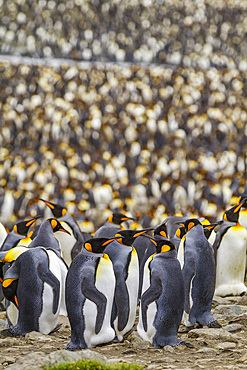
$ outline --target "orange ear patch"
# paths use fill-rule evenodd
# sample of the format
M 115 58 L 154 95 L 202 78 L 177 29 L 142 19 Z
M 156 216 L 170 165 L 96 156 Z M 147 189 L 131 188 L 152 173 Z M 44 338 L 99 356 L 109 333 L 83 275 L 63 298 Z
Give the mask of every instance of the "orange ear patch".
M 51 223 L 52 229 L 54 229 L 57 225 L 57 221 L 53 219 L 52 218 Z
M 92 252 L 92 245 L 89 243 L 85 243 L 84 248 L 85 246 L 85 249 L 91 252 Z
M 188 225 L 188 231 L 195 225 L 194 222 L 190 222 Z

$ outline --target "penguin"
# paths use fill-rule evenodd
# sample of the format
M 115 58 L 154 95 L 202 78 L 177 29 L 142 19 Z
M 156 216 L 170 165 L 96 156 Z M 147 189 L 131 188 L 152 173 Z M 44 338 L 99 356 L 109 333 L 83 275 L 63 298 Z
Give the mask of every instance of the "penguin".
M 167 229 L 165 224 L 160 224 L 162 225 L 159 225 L 155 228 L 153 230 L 153 238 L 147 238 L 147 234 L 142 235 L 135 239 L 133 243 L 133 247 L 136 249 L 138 255 L 139 265 L 139 292 L 138 296 L 140 300 L 142 288 L 143 274 L 144 266 L 146 262 L 146 261 L 152 254 L 156 253 L 156 246 L 153 240 L 153 239 L 157 240 L 162 239 L 167 239 Z M 150 229 L 145 229 L 148 231 Z M 153 228 L 150 228 L 151 231 L 152 229 Z
M 59 231 L 56 235 L 56 237 L 60 243 L 62 251 L 63 257 L 68 266 L 70 266 L 71 262 L 76 255 L 80 252 L 85 241 L 91 238 L 90 234 L 81 231 L 76 221 L 73 216 L 69 214 L 65 207 L 63 207 L 57 204 L 52 203 L 40 198 L 40 200 L 44 202 L 52 211 L 54 217 L 57 218 L 64 228 L 69 231 L 69 234 L 59 233 Z
M 215 295 L 224 297 L 230 295 L 241 295 L 245 293 L 247 289 L 244 283 L 246 267 L 247 236 L 247 230 L 239 222 L 241 208 L 246 204 L 246 200 L 243 200 L 242 202 L 226 211 L 223 216 L 223 220 L 221 220 L 220 227 L 216 234 L 216 238 L 213 247 L 216 254 L 216 278 Z
M 57 254 L 56 250 L 39 247 L 33 248 L 17 247 L 7 252 L 3 262 L 8 262 L 12 264 L 5 274 L 2 285 L 4 294 L 18 309 L 18 316 L 17 323 L 4 330 L 1 331 L 1 335 L 8 336 L 23 336 L 32 331 L 37 331 L 45 334 L 49 334 L 57 329 L 61 303 L 67 270 L 65 264 Z
M 109 238 L 114 237 L 115 233 L 124 228 L 120 225 L 125 221 L 131 220 L 135 221 L 135 219 L 131 217 L 129 217 L 123 214 L 118 212 L 114 212 L 114 213 L 110 215 L 107 221 L 95 232 L 94 237 L 105 237 Z
M 166 226 L 167 231 L 167 235 L 168 239 L 172 239 L 176 233 L 176 231 L 179 227 L 179 223 L 177 222 L 183 222 L 187 220 L 189 218 L 185 216 L 168 216 L 163 222 Z
M 156 241 L 156 246 L 160 253 L 156 253 L 149 257 L 144 266 L 144 274 L 138 325 L 137 330 L 142 339 L 149 341 L 155 348 L 161 348 L 167 345 L 176 346 L 186 343 L 177 337 L 177 332 L 182 318 L 184 306 L 184 285 L 182 273 L 179 261 L 177 259 L 177 255 L 176 248 L 172 242 L 164 239 Z
M 112 262 L 109 257 L 104 251 L 106 246 L 112 241 L 105 238 L 90 239 L 85 242 L 81 252 L 74 258 L 70 266 L 67 276 L 65 293 L 68 316 L 71 328 L 71 339 L 65 348 L 68 350 L 73 350 L 91 348 L 102 344 L 111 342 L 115 336 L 115 332 L 111 324 L 112 309 L 115 291 L 116 280 Z
M 185 299 L 183 321 L 188 330 L 196 324 L 205 325 L 211 328 L 219 328 L 221 326 L 211 314 L 211 307 L 214 294 L 216 274 L 215 261 L 213 249 L 204 234 L 203 226 L 198 219 L 190 219 L 180 224 L 185 227 L 186 233 L 184 243 L 184 252 L 182 256 L 183 260 L 179 261 L 181 265 L 184 282 Z
M 138 237 L 147 233 L 148 229 L 142 230 L 119 230 L 114 237 L 117 240 L 106 246 L 105 251 L 109 256 L 113 264 L 116 282 L 116 286 L 113 309 L 112 316 L 112 326 L 114 327 L 116 334 L 116 340 L 122 342 L 132 330 L 135 322 L 139 288 L 139 265 L 137 253 L 133 245 L 134 240 Z
M 28 236 L 26 239 L 22 239 L 16 247 L 10 250 L 6 256 L 5 255 L 4 263 L 9 262 L 7 261 L 13 262 L 19 255 L 27 251 L 31 248 L 42 248 L 46 249 L 49 257 L 54 261 L 54 252 L 60 260 L 59 268 L 55 266 L 55 273 L 58 269 L 61 270 L 56 273 L 60 277 L 61 287 L 60 291 L 61 295 L 61 299 L 60 310 L 59 314 L 66 316 L 67 314 L 65 303 L 65 277 L 67 273 L 68 268 L 61 256 L 61 252 L 59 244 L 54 235 L 55 232 L 59 230 L 68 233 L 68 231 L 64 229 L 58 220 L 50 218 L 44 221 L 41 225 L 38 233 L 36 237 L 32 241 Z M 19 313 L 16 311 L 16 307 L 12 306 L 14 302 L 12 298 L 11 303 L 6 301 L 6 314 L 9 325 L 10 326 L 17 324 L 18 317 Z M 8 295 L 8 291 L 12 289 L 13 291 L 13 285 L 9 286 L 5 286 L 3 281 L 3 286 L 5 298 L 9 300 Z M 10 274 L 15 269 L 12 265 L 9 270 L 4 275 L 4 280 L 6 280 L 6 274 Z M 17 285 L 18 280 L 14 282 L 15 289 L 17 289 Z M 55 257 L 55 261 L 58 266 L 58 260 Z

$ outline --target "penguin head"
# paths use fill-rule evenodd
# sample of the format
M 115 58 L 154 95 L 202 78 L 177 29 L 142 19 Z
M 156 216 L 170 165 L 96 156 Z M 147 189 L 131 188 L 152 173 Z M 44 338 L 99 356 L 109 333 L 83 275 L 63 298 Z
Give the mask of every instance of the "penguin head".
M 55 218 L 50 218 L 46 220 L 46 221 L 50 222 L 52 230 L 54 233 L 58 231 L 61 231 L 66 233 L 70 235 L 71 235 L 69 231 L 68 231 L 64 228 L 63 227 L 61 223 Z
M 59 218 L 63 217 L 65 216 L 67 212 L 66 208 L 63 207 L 57 204 L 52 203 L 45 200 L 41 198 L 38 199 L 42 201 L 51 209 L 51 210 L 54 217 Z
M 198 225 L 201 225 L 200 221 L 198 219 L 192 218 L 193 219 L 189 219 L 183 222 L 184 223 L 177 221 L 179 222 L 175 222 L 175 224 L 178 224 L 182 226 L 183 227 L 184 227 L 186 233 L 192 228 Z
M 115 212 L 113 213 L 109 216 L 108 221 L 112 223 L 117 225 L 121 225 L 122 222 L 130 220 L 135 221 L 136 221 L 135 219 L 127 216 L 123 214 L 118 212 Z
M 157 245 L 156 247 L 157 253 L 163 253 L 175 250 L 175 251 L 177 250 L 175 246 L 171 241 L 167 240 L 159 240 L 157 241 Z
M 113 241 L 117 240 L 115 238 L 109 239 L 111 238 L 105 238 L 101 237 L 103 238 L 96 238 L 88 239 L 84 244 L 84 248 L 89 251 L 95 253 L 103 253 L 107 245 Z
M 225 212 L 223 216 L 223 220 L 230 222 L 233 222 L 238 223 L 239 215 L 239 213 L 242 207 L 245 207 L 247 204 L 247 198 L 244 198 L 239 204 L 233 207 L 226 211 Z
M 14 225 L 13 230 L 16 234 L 24 236 L 27 236 L 28 234 L 29 229 L 35 222 L 41 216 L 38 216 L 32 219 L 27 221 L 23 221 L 19 222 Z
M 214 223 L 206 225 L 201 225 L 203 226 L 204 234 L 207 239 L 209 238 L 212 232 L 215 228 L 217 226 L 219 226 L 219 223 Z
M 175 234 L 178 238 L 182 240 L 182 238 L 186 235 L 186 231 L 184 226 L 182 226 L 177 229 Z
M 165 238 L 168 238 L 168 235 L 166 223 L 164 223 L 154 229 L 153 234 L 154 238 L 156 236 L 161 236 Z
M 245 193 L 241 194 L 238 198 L 238 204 L 243 203 L 241 202 L 245 201 L 242 205 L 243 208 L 247 208 L 247 193 Z
M 141 235 L 145 237 L 151 238 L 150 236 L 146 235 L 147 232 L 151 230 L 153 230 L 153 228 L 146 228 L 148 229 L 138 230 L 122 230 L 118 231 L 115 235 L 115 239 L 120 243 L 129 246 L 131 246 L 136 238 Z

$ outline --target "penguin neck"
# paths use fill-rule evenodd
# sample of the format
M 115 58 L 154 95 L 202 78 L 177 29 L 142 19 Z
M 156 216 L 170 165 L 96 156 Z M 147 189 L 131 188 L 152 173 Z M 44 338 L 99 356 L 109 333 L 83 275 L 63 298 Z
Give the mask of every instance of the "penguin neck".
M 41 247 L 55 249 L 60 251 L 59 243 L 54 234 L 49 221 L 44 221 L 41 225 L 39 231 L 37 235 L 34 239 L 30 246 L 30 247 L 41 246 Z
M 3 251 L 6 251 L 11 249 L 16 246 L 21 239 L 25 239 L 26 237 L 27 236 L 20 235 L 16 233 L 12 230 L 6 237 L 1 247 L 2 252 Z

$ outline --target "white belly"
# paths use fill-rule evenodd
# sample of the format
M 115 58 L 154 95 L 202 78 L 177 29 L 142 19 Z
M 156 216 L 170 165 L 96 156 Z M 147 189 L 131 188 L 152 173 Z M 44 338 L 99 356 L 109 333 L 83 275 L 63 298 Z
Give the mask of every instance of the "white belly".
M 247 231 L 243 228 L 238 227 L 234 227 L 228 230 L 219 247 L 217 253 L 216 278 L 216 284 L 215 295 L 223 296 L 230 295 L 238 295 L 246 291 L 247 291 L 244 281 L 246 265 Z
M 131 254 L 131 258 L 128 271 L 128 276 L 126 280 L 126 284 L 129 295 L 129 315 L 128 320 L 126 325 L 122 331 L 118 331 L 118 317 L 114 322 L 114 327 L 119 341 L 123 341 L 123 336 L 131 330 L 134 325 L 135 320 L 136 316 L 136 312 L 138 299 L 139 283 L 139 266 L 138 257 L 136 252 L 134 248 Z
M 147 311 L 147 331 L 144 330 L 143 325 L 141 310 L 142 310 L 142 301 L 140 304 L 139 317 L 139 321 L 137 327 L 138 334 L 142 337 L 143 340 L 148 341 L 151 343 L 156 332 L 156 330 L 153 324 L 157 310 L 157 307 L 155 302 L 153 302 L 148 306 Z M 148 267 L 148 265 L 152 258 L 152 255 L 146 262 L 144 268 L 143 280 L 142 295 L 150 286 L 150 280 L 151 276 L 150 271 Z
M 46 283 L 44 283 L 43 295 L 42 300 L 43 298 L 43 303 L 42 312 L 39 318 L 39 331 L 44 334 L 49 334 L 57 326 L 59 314 L 66 314 L 65 301 L 64 299 L 65 295 L 65 281 L 67 270 L 63 263 L 56 255 L 52 250 L 45 251 L 48 253 L 50 261 L 50 270 L 57 278 L 60 282 L 59 301 L 57 312 L 54 315 L 53 310 L 53 292 L 51 286 Z
M 115 336 L 114 330 L 111 326 L 111 315 L 114 296 L 115 288 L 115 277 L 112 264 L 109 259 L 101 258 L 98 265 L 95 284 L 96 287 L 100 292 L 104 294 L 107 299 L 105 315 L 101 329 L 98 334 L 95 333 L 95 329 L 97 313 L 97 307 L 95 303 L 87 299 L 83 307 L 83 313 L 85 321 L 85 325 L 84 338 L 88 348 L 92 348 L 99 344 L 107 343 L 113 340 Z

